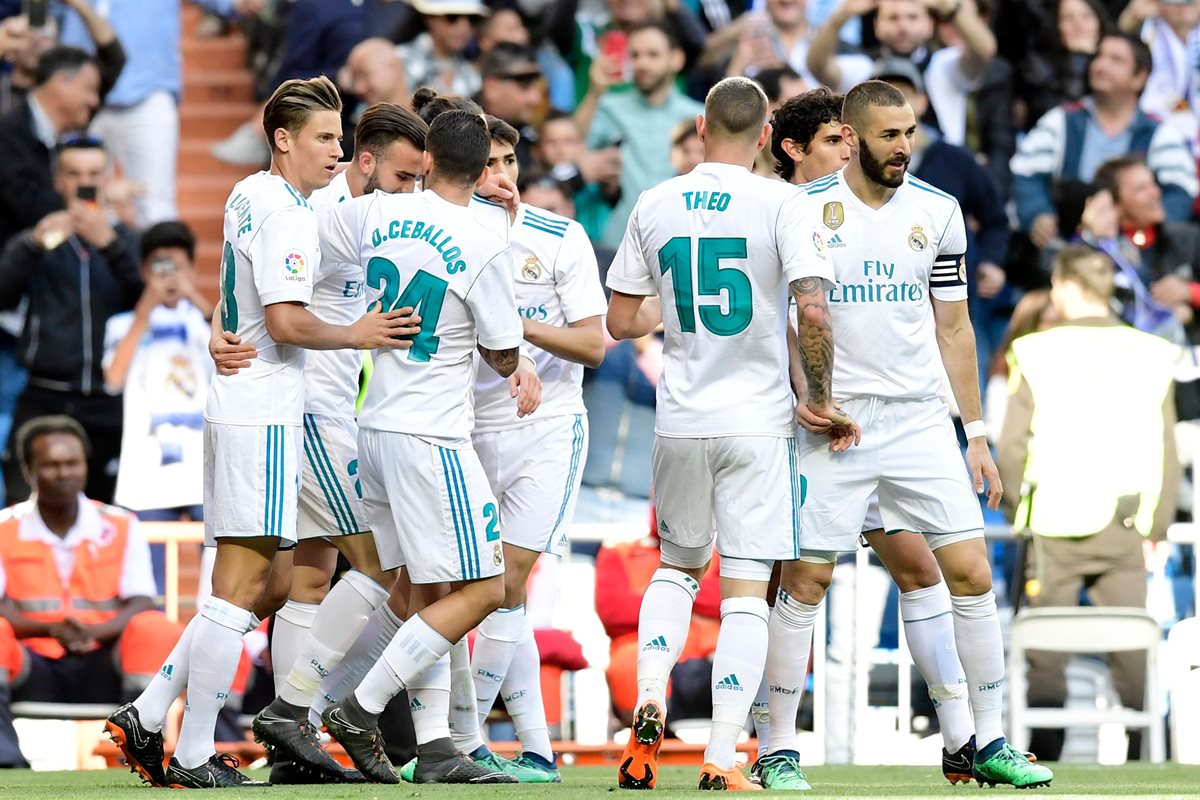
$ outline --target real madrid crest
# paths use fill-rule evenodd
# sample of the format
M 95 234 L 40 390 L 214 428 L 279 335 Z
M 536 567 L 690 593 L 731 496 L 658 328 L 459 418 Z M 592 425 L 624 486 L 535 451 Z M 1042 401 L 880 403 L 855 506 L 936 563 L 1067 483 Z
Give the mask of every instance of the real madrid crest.
M 825 226 L 831 230 L 835 230 L 843 224 L 845 217 L 842 203 L 837 201 L 824 203 L 823 212 L 823 221 Z
M 960 260 L 958 271 L 958 276 L 960 281 L 965 284 L 967 281 L 967 267 L 964 255 Z
M 495 566 L 500 566 L 503 562 L 502 549 L 500 544 L 495 544 L 493 558 Z
M 924 251 L 928 247 L 929 241 L 921 226 L 914 225 L 908 239 L 908 243 L 911 249 L 918 252 Z
M 522 268 L 522 274 L 525 279 L 529 281 L 536 281 L 541 277 L 542 269 L 540 262 L 536 256 L 528 256 Z

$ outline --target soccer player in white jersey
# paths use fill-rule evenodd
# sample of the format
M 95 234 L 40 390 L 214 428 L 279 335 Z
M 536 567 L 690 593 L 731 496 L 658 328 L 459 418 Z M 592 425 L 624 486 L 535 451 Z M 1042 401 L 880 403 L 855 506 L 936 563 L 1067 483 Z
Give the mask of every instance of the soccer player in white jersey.
M 516 370 L 523 329 L 514 309 L 511 253 L 505 241 L 479 225 L 468 206 L 474 188 L 486 180 L 490 140 L 481 115 L 450 110 L 433 120 L 426 142 L 425 191 L 414 195 L 374 195 L 345 202 L 322 220 L 322 246 L 327 257 L 365 264 L 368 287 L 381 294 L 383 306 L 412 305 L 420 318 L 420 330 L 405 354 L 384 353 L 378 358 L 360 418 L 360 470 L 368 516 L 384 569 L 406 564 L 413 586 L 452 584 L 452 591 L 409 617 L 354 693 L 325 710 L 322 721 L 370 780 L 393 783 L 398 779 L 382 748 L 377 731 L 378 716 L 393 697 L 440 661 L 465 634 L 503 603 L 504 564 L 498 507 L 470 441 L 475 348 L 489 367 L 506 378 Z M 439 723 L 419 726 L 415 782 L 469 782 L 495 774 L 455 750 L 444 713 Z
M 534 415 L 523 415 L 509 384 L 481 369 L 476 382 L 473 444 L 499 503 L 505 562 L 506 601 L 480 625 L 470 666 L 477 696 L 478 720 L 452 710 L 452 729 L 459 748 L 524 782 L 561 782 L 550 743 L 540 683 L 540 657 L 524 607 L 528 578 L 542 552 L 561 556 L 568 548 L 568 534 L 587 450 L 587 419 L 581 387 L 584 366 L 597 367 L 604 355 L 602 318 L 607 308 L 594 252 L 585 232 L 576 222 L 522 203 L 511 231 L 517 313 L 541 384 L 541 403 Z M 523 749 L 513 762 L 490 755 L 478 731 L 501 693 Z M 519 179 L 515 148 L 520 136 L 514 128 L 496 117 L 486 116 L 492 145 L 488 165 L 491 174 Z
M 767 99 L 757 84 L 745 78 L 727 78 L 710 90 L 697 125 L 707 158 L 700 166 L 641 194 L 606 280 L 613 293 L 606 323 L 617 340 L 645 335 L 656 325 L 659 309 L 644 303 L 645 296 L 659 295 L 665 336 L 662 374 L 658 383 L 653 468 L 654 497 L 661 541 L 661 564 L 644 595 L 639 618 L 638 699 L 631 735 L 619 768 L 619 783 L 623 788 L 650 789 L 656 784 L 668 677 L 687 638 L 692 605 L 715 544 L 721 558 L 721 627 L 713 663 L 713 722 L 699 785 L 701 789 L 758 790 L 735 766 L 735 747 L 763 673 L 768 637 L 767 588 L 774 562 L 799 557 L 801 484 L 785 331 L 789 282 L 806 303 L 800 336 L 806 357 L 808 401 L 819 416 L 838 422 L 832 446 L 842 449 L 854 442 L 856 427 L 832 406 L 829 381 L 833 343 L 823 292 L 833 278 L 828 263 L 801 255 L 824 247 L 814 226 L 798 219 L 805 207 L 791 186 L 753 175 L 749 169 L 770 134 Z
M 953 783 L 971 781 L 974 750 L 972 738 L 974 727 L 970 712 L 965 675 L 957 659 L 944 656 L 955 647 L 950 595 L 936 561 L 923 537 L 908 531 L 883 532 L 877 497 L 873 496 L 862 528 L 863 536 L 898 585 L 900 609 L 907 642 L 917 667 L 926 680 L 938 718 L 943 744 L 942 764 L 944 776 Z M 790 98 L 773 115 L 772 149 L 776 173 L 795 186 L 817 180 L 840 170 L 849 160 L 849 151 L 841 132 L 841 110 L 844 97 L 822 87 Z M 770 732 L 758 731 L 763 755 L 758 764 L 765 789 L 783 789 L 802 778 L 794 724 L 801 696 L 797 689 L 804 676 L 789 671 L 773 677 L 769 666 L 768 675 L 782 681 L 774 684 L 776 697 L 772 697 Z M 822 434 L 828 426 L 799 409 L 799 422 L 807 431 Z M 826 234 L 826 248 L 835 247 L 843 239 L 832 230 Z M 772 619 L 774 626 L 788 626 L 784 614 Z
M 205 542 L 217 549 L 211 596 L 187 628 L 158 675 L 140 697 L 111 716 L 106 725 L 139 775 L 153 783 L 190 789 L 254 784 L 214 751 L 214 723 L 233 680 L 242 647 L 241 637 L 258 622 L 252 611 L 265 590 L 277 548 L 295 542 L 299 436 L 302 421 L 304 349 L 377 348 L 407 347 L 409 343 L 392 338 L 416 331 L 399 312 L 365 314 L 351 325 L 330 325 L 306 310 L 321 257 L 315 217 L 306 197 L 331 181 L 341 152 L 340 98 L 332 82 L 323 77 L 285 82 L 270 98 L 264 110 L 264 128 L 272 147 L 272 169 L 252 175 L 236 184 L 225 209 L 225 241 L 221 274 L 220 325 L 257 350 L 258 364 L 235 375 L 217 375 L 211 383 L 205 425 Z M 189 702 L 174 755 L 164 774 L 161 728 L 168 709 L 186 684 Z
M 923 532 L 950 589 L 954 639 L 966 678 L 976 746 L 972 769 L 977 782 L 1023 787 L 1045 785 L 1054 777 L 1049 769 L 1028 759 L 1005 742 L 1002 727 L 1004 652 L 976 492 L 987 490 L 989 507 L 996 508 L 1003 490 L 984 436 L 973 336 L 967 310 L 964 221 L 956 199 L 907 174 L 916 119 L 901 93 L 886 83 L 868 80 L 846 95 L 840 121 L 851 159 L 844 169 L 799 187 L 807 203 L 806 224 L 821 230 L 823 251 L 806 255 L 812 263 L 833 264 L 839 284 L 828 295 L 836 338 L 835 398 L 863 425 L 862 445 L 849 452 L 831 453 L 822 435 L 805 431 L 799 438 L 807 495 L 801 512 L 803 557 L 784 566 L 775 614 L 782 623 L 778 642 L 795 656 L 778 685 L 802 687 L 817 609 L 831 580 L 837 554 L 855 549 L 872 494 L 877 492 L 883 530 Z M 942 389 L 943 373 L 949 376 L 969 440 L 965 470 Z
M 347 779 L 346 771 L 321 748 L 313 725 L 304 723 L 322 679 L 335 669 L 377 608 L 385 605 L 395 575 L 381 568 L 361 497 L 355 406 L 363 357 L 355 350 L 309 352 L 305 367 L 304 454 L 297 526 L 299 542 L 295 552 L 289 601 L 276 615 L 271 646 L 277 698 L 253 720 L 254 735 L 274 750 L 271 783 L 295 783 Z M 392 103 L 379 103 L 363 111 L 355 131 L 355 155 L 349 166 L 309 200 L 320 214 L 343 202 L 378 190 L 390 193 L 412 193 L 422 177 L 424 144 L 428 126 L 412 112 Z M 320 319 L 333 324 L 351 323 L 367 311 L 363 266 L 326 259 L 317 277 L 309 310 Z M 352 566 L 333 589 L 329 589 L 339 551 Z

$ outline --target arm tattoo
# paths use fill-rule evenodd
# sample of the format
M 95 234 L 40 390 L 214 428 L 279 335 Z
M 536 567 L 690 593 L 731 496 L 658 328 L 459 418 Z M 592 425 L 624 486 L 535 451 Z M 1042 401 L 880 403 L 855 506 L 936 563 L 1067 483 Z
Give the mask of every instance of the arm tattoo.
M 791 282 L 790 287 L 797 302 L 799 317 L 798 341 L 808 386 L 809 403 L 816 407 L 827 407 L 831 401 L 831 384 L 834 356 L 831 319 L 827 305 L 821 279 L 814 277 L 804 277 Z
M 479 346 L 479 351 L 490 366 L 501 376 L 507 378 L 516 370 L 519 360 L 519 348 L 511 348 L 503 350 L 492 350 Z

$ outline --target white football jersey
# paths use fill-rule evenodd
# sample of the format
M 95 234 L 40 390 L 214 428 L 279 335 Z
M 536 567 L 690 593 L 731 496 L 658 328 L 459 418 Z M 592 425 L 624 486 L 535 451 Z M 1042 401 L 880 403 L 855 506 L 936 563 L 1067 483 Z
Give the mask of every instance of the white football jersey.
M 931 296 L 943 301 L 966 301 L 967 295 L 965 262 L 966 238 L 963 218 L 957 199 L 909 175 L 882 209 L 874 209 L 860 201 L 847 186 L 842 171 L 799 187 L 800 195 L 807 200 L 805 224 L 819 230 L 824 239 L 826 260 L 833 265 L 837 284 L 828 294 L 835 349 L 833 392 L 836 397 L 879 396 L 898 398 L 923 398 L 943 395 L 945 373 L 936 341 Z
M 758 176 L 739 166 L 707 162 L 642 194 L 628 224 L 625 236 L 606 278 L 611 289 L 631 295 L 661 295 L 665 336 L 662 371 L 657 388 L 656 431 L 659 435 L 701 438 L 734 435 L 792 436 L 794 431 L 794 401 L 789 379 L 786 337 L 788 282 L 804 277 L 819 277 L 832 283 L 833 273 L 827 262 L 804 255 L 824 247 L 818 232 L 801 224 L 802 199 L 790 185 Z
M 211 383 L 204 417 L 211 422 L 248 425 L 301 425 L 304 403 L 304 348 L 274 343 L 265 324 L 265 306 L 282 302 L 310 303 L 314 276 L 320 268 L 321 258 L 316 216 L 306 198 L 280 176 L 261 170 L 236 184 L 225 206 L 224 243 L 221 267 L 221 328 L 239 335 L 243 343 L 255 346 L 258 355 L 251 367 L 230 376 L 215 374 Z
M 517 316 L 558 327 L 605 314 L 607 308 L 594 251 L 582 227 L 576 222 L 541 209 L 522 204 L 511 232 L 510 244 L 513 256 Z M 483 432 L 515 427 L 557 416 L 585 413 L 582 394 L 583 365 L 559 358 L 528 343 L 524 345 L 535 363 L 542 388 L 542 402 L 534 414 L 518 420 L 515 399 L 510 396 L 508 382 L 485 366 L 478 366 L 475 399 L 475 432 Z
M 362 361 L 361 351 L 352 349 L 336 350 L 313 350 L 307 354 L 305 370 L 305 413 L 354 418 Z M 324 322 L 337 325 L 352 325 L 366 312 L 364 272 L 359 263 L 324 260 L 314 286 L 309 310 Z M 352 198 L 344 171 L 336 176 L 328 187 L 314 192 L 309 201 L 319 215 L 329 213 L 333 207 Z
M 369 304 L 380 298 L 385 310 L 413 306 L 423 321 L 410 350 L 375 351 L 374 370 L 359 422 L 361 428 L 392 431 L 433 439 L 446 446 L 469 447 L 474 370 L 473 356 L 477 344 L 492 350 L 516 349 L 522 341 L 523 328 L 512 310 L 515 306 L 512 259 L 507 243 L 478 224 L 473 210 L 447 202 L 433 191 L 393 196 L 378 192 L 341 203 L 331 213 L 321 216 L 321 238 L 326 258 L 364 264 Z

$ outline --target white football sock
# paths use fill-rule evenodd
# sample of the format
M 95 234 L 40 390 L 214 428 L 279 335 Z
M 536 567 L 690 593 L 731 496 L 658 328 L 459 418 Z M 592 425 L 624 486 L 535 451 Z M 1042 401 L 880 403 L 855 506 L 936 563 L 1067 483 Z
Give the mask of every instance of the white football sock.
M 951 596 L 954 630 L 958 656 L 966 676 L 977 747 L 981 750 L 993 741 L 1003 738 L 1002 718 L 1005 665 L 1003 643 L 994 594 L 990 590 L 979 596 Z
M 416 744 L 421 745 L 436 740 L 450 737 L 449 720 L 451 681 L 450 661 L 448 653 L 442 656 L 432 665 L 413 677 L 407 685 L 410 712 L 414 726 Z
M 797 751 L 796 736 L 796 720 L 804 691 L 815 623 L 821 606 L 800 603 L 780 588 L 769 624 L 769 642 L 766 666 L 766 675 L 769 685 L 769 704 L 770 726 L 768 744 L 768 754 L 782 750 Z
M 309 707 L 322 681 L 341 661 L 364 627 L 375 608 L 386 602 L 389 594 L 386 590 L 362 573 L 353 570 L 348 572 L 332 589 L 320 605 L 300 654 L 294 663 L 278 697 L 294 705 Z
M 930 697 L 936 710 L 944 746 L 951 753 L 958 751 L 970 738 L 974 730 L 968 697 L 966 678 L 955 648 L 954 621 L 949 591 L 944 582 L 898 595 L 905 635 L 914 663 L 927 683 Z
M 311 704 L 310 720 L 319 730 L 321 723 L 320 716 L 328 706 L 341 700 L 356 688 L 370 669 L 378 662 L 387 646 L 392 640 L 403 623 L 385 602 L 372 613 L 363 629 L 342 660 L 322 682 Z
M 411 681 L 449 652 L 451 643 L 432 628 L 417 614 L 410 618 L 400 629 L 385 649 L 378 663 L 372 667 L 353 694 L 363 709 L 370 714 L 379 714 L 393 697 L 408 686 Z
M 242 651 L 242 636 L 250 630 L 254 614 L 219 598 L 209 597 L 196 618 L 199 622 L 192 637 L 189 660 L 187 709 L 184 716 L 174 756 L 183 768 L 196 768 L 215 754 L 215 725 L 217 716 L 224 705 L 234 679 Z
M 271 636 L 271 659 L 275 692 L 278 697 L 287 683 L 287 679 L 305 644 L 319 608 L 317 604 L 303 603 L 289 599 L 276 614 Z
M 456 748 L 460 753 L 469 754 L 484 745 L 472 672 L 471 657 L 466 637 L 452 646 L 450 652 L 450 699 L 449 720 L 450 734 Z
M 764 672 L 768 641 L 768 619 L 770 610 L 764 598 L 742 596 L 723 599 L 721 606 L 721 625 L 713 661 L 713 711 L 711 732 L 704 758 L 705 762 L 727 770 L 735 766 L 737 739 L 745 724 Z
M 477 698 L 479 722 L 481 727 L 493 707 L 509 667 L 517 642 L 526 623 L 524 604 L 510 609 L 499 609 L 486 617 L 479 627 L 471 662 L 473 679 Z
M 521 637 L 517 644 L 504 682 L 501 687 L 501 694 L 508 712 L 512 719 L 517 737 L 521 744 L 522 752 L 536 754 L 550 762 L 554 762 L 542 693 L 540 668 L 541 664 L 540 656 L 532 627 L 526 615 Z
M 767 754 L 770 727 L 769 708 L 769 682 L 766 677 L 764 668 L 764 674 L 761 680 L 751 708 L 751 715 L 758 744 L 758 758 L 761 758 Z
M 154 732 L 161 732 L 167 714 L 173 702 L 187 686 L 191 642 L 195 631 L 201 617 L 197 614 L 187 625 L 163 665 L 146 688 L 133 703 L 137 711 L 142 725 L 148 730 Z
M 636 708 L 648 700 L 655 700 L 665 712 L 667 686 L 670 675 L 686 643 L 691 621 L 692 608 L 700 585 L 687 574 L 668 566 L 659 566 L 643 596 L 639 612 L 637 676 L 638 697 Z

